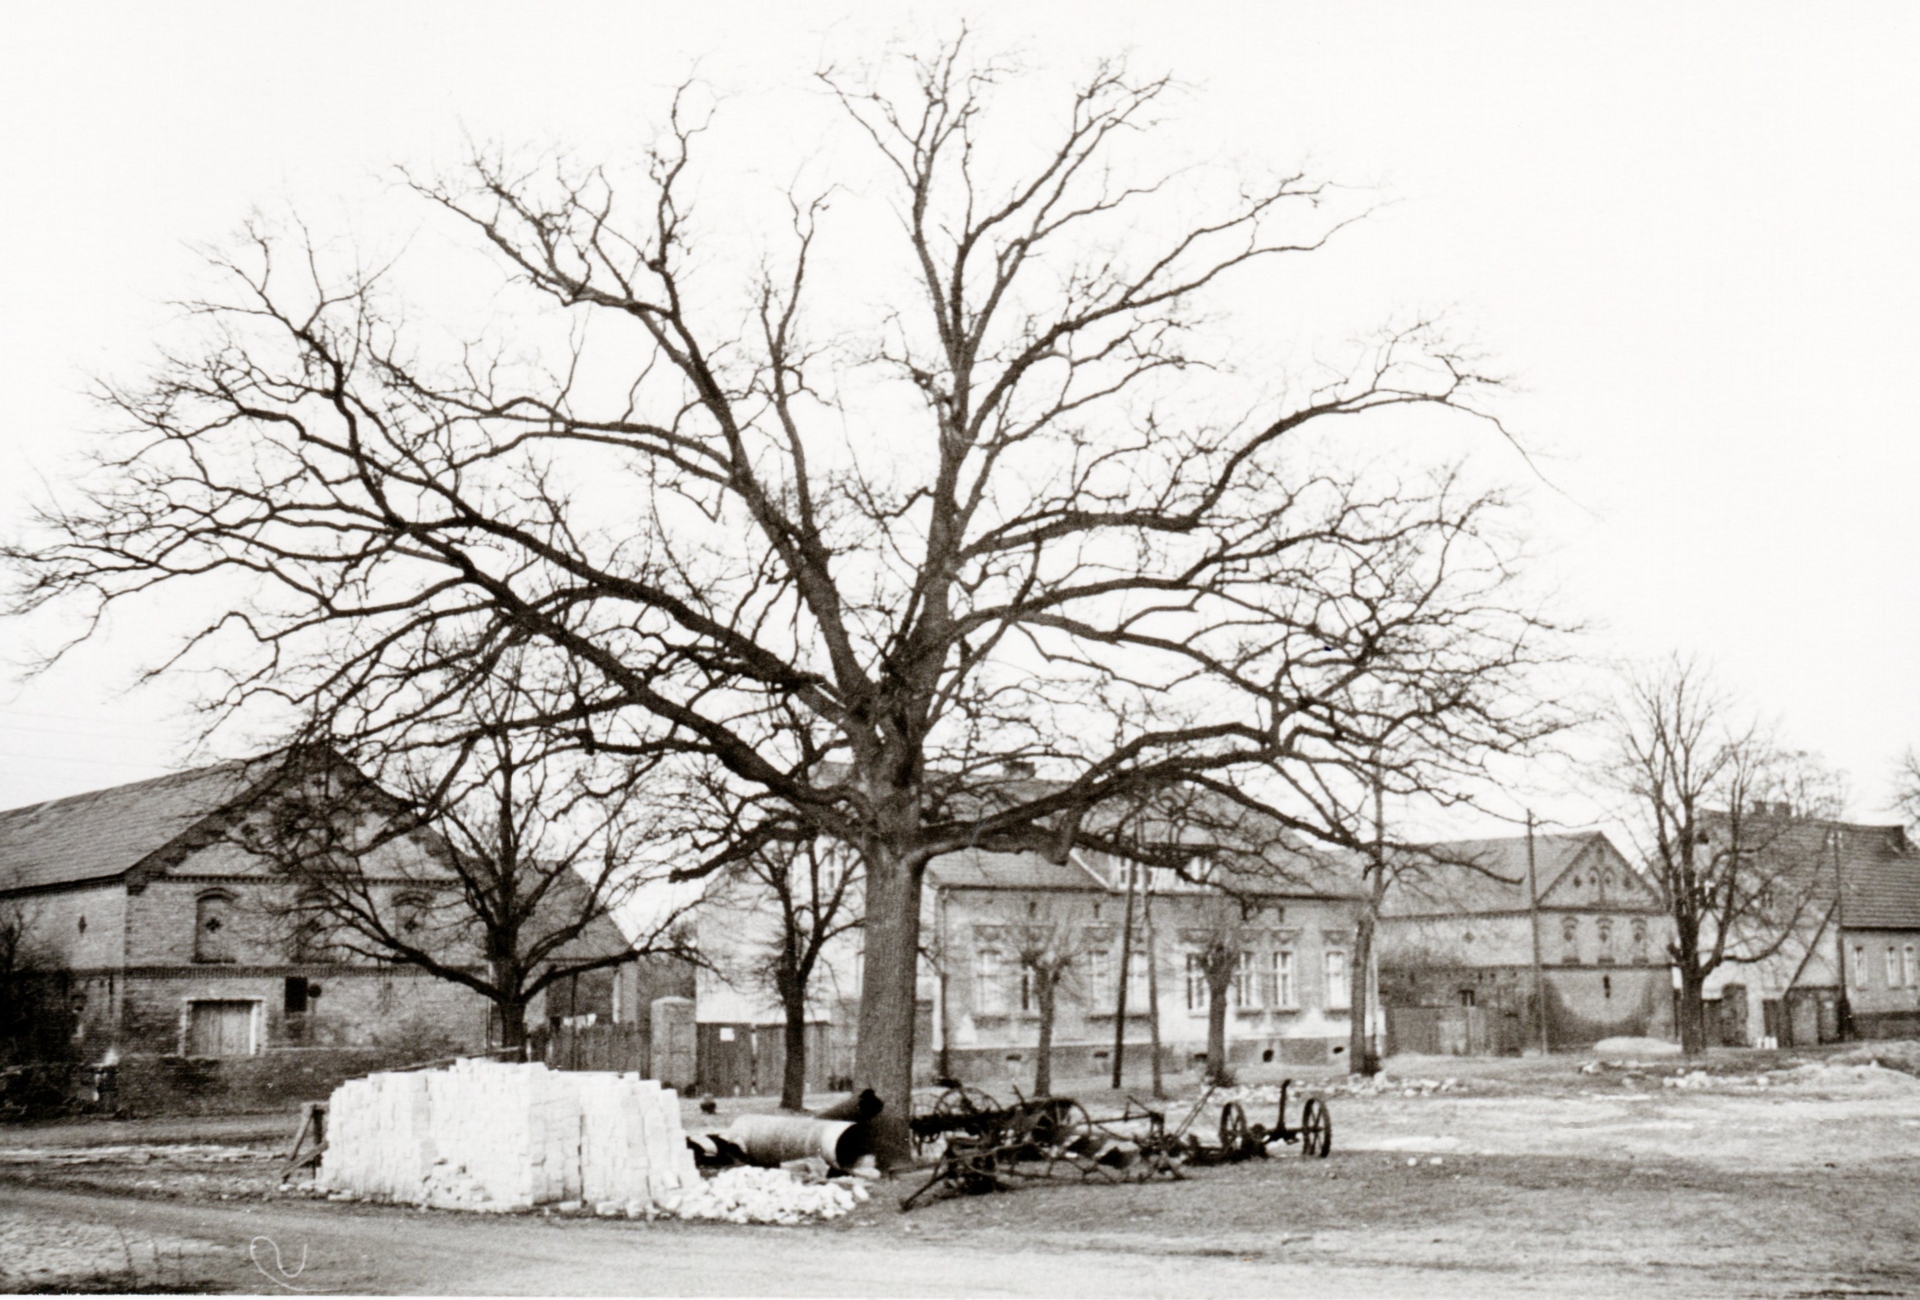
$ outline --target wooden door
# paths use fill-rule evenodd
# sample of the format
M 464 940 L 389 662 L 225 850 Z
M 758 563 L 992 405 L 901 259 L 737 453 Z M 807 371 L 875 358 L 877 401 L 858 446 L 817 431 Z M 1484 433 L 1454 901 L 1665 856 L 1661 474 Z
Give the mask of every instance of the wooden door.
M 253 1003 L 245 1001 L 202 1001 L 191 1004 L 188 1041 L 188 1055 L 200 1057 L 243 1056 L 251 1054 Z

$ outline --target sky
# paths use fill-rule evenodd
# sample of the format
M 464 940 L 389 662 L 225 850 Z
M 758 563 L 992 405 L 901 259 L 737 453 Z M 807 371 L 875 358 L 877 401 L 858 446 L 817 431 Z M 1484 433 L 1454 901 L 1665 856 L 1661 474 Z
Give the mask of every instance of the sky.
M 329 230 L 383 235 L 394 166 L 434 167 L 475 137 L 610 156 L 647 141 L 664 89 L 697 72 L 783 149 L 778 108 L 825 56 L 855 57 L 966 22 L 985 45 L 1018 50 L 1039 74 L 1066 77 L 1115 52 L 1181 78 L 1184 134 L 1265 166 L 1301 162 L 1380 201 L 1327 265 L 1339 298 L 1384 313 L 1443 310 L 1515 379 L 1501 412 L 1539 465 L 1525 492 L 1538 572 L 1598 663 L 1695 654 L 1788 739 L 1850 773 L 1855 816 L 1885 821 L 1892 762 L 1920 737 L 1920 532 L 1911 509 L 1920 456 L 1908 376 L 1920 351 L 1920 11 L 1909 5 L 1166 4 L 1025 2 L 960 5 L 660 4 L 75 4 L 14 10 L 0 63 L 0 534 L 13 537 L 102 417 L 84 398 L 89 376 L 136 374 L 200 275 L 195 246 L 225 238 L 254 208 L 289 204 Z M 0 808 L 161 774 L 195 758 L 190 680 L 128 687 L 163 648 L 149 629 L 123 621 L 46 676 L 0 679 Z M 0 647 L 17 662 L 30 648 L 16 627 Z M 1582 820 L 1577 789 L 1561 805 L 1562 820 Z

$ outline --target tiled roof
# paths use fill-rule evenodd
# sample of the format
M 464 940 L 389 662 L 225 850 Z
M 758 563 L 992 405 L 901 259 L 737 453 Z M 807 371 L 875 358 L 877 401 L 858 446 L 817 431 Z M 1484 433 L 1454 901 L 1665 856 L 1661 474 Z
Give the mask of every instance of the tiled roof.
M 1058 889 L 1095 891 L 1103 888 L 1102 881 L 1073 860 L 1057 865 L 1034 853 L 1009 854 L 972 849 L 941 856 L 929 864 L 926 878 L 929 885 L 936 887 L 1016 890 L 1023 889 Z
M 1430 854 L 1410 862 L 1397 877 L 1383 905 L 1384 913 L 1397 916 L 1479 914 L 1528 910 L 1530 903 L 1526 835 L 1502 838 L 1446 842 L 1431 846 Z M 1598 831 L 1572 835 L 1534 835 L 1533 840 L 1537 887 L 1542 897 L 1581 854 L 1598 843 L 1607 844 L 1605 835 Z
M 0 812 L 0 891 L 43 886 L 119 876 L 245 791 L 253 764 L 232 762 Z
M 1125 885 L 1125 865 L 1100 854 L 1076 851 L 1065 864 L 1053 864 L 1037 853 L 995 853 L 975 849 L 948 854 L 934 860 L 928 868 L 927 883 L 933 887 L 1009 890 L 1032 889 L 1123 892 Z M 1354 897 L 1360 892 L 1357 873 L 1344 872 L 1336 861 L 1293 852 L 1269 874 L 1217 870 L 1219 887 L 1238 894 L 1284 897 Z M 1156 873 L 1156 890 L 1183 892 L 1207 887 L 1172 879 L 1169 873 Z
M 1768 853 L 1798 866 L 1811 875 L 1815 897 L 1831 901 L 1835 875 L 1846 884 L 1841 918 L 1847 929 L 1920 929 L 1920 856 L 1900 826 L 1845 823 L 1813 818 L 1762 818 L 1747 835 L 1764 837 Z

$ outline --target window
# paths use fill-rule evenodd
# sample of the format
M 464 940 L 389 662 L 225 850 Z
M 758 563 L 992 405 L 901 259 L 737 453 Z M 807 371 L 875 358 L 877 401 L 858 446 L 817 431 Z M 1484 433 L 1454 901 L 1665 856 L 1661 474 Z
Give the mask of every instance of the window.
M 1147 1011 L 1150 1000 L 1148 953 L 1136 950 L 1129 954 L 1129 969 L 1127 975 L 1127 998 L 1130 1012 Z
M 1613 964 L 1612 938 L 1613 923 L 1611 918 L 1601 918 L 1596 922 L 1597 944 L 1596 962 L 1603 964 Z
M 1019 995 L 1019 1007 L 1023 1013 L 1037 1010 L 1037 992 L 1034 985 L 1034 974 L 1033 969 L 1022 962 L 1018 973 Z
M 1185 998 L 1186 1008 L 1190 1013 L 1197 1014 L 1204 1013 L 1208 1005 L 1208 991 L 1203 958 L 1200 953 L 1186 953 L 1185 958 Z
M 1648 928 L 1646 920 L 1636 919 L 1631 924 L 1631 940 L 1633 961 L 1637 964 L 1645 964 L 1648 960 Z
M 1607 999 L 1611 999 L 1612 995 L 1611 975 L 1603 975 L 1602 985 L 1603 989 L 1603 997 Z
M 987 948 L 976 953 L 974 973 L 973 1005 L 976 1015 L 1005 1016 L 1007 1009 L 1005 974 L 1001 954 L 997 949 Z
M 1267 972 L 1266 1004 L 1276 1008 L 1290 1008 L 1296 1005 L 1294 989 L 1292 953 L 1288 951 L 1276 951 L 1269 954 L 1269 968 Z
M 1086 986 L 1089 1008 L 1097 1012 L 1111 1011 L 1116 1005 L 1115 982 L 1117 955 L 1106 949 L 1090 949 L 1086 956 L 1087 981 Z
M 1852 946 L 1852 982 L 1854 987 L 1862 989 L 1869 987 L 1867 951 L 1864 945 L 1857 944 Z
M 226 963 L 235 961 L 232 926 L 232 897 L 223 893 L 208 893 L 197 899 L 194 951 L 194 961 Z
M 1242 1010 L 1256 1009 L 1260 1004 L 1255 977 L 1256 970 L 1254 953 L 1242 950 L 1237 956 L 1232 987 L 1233 1002 Z
M 1327 952 L 1325 957 L 1326 969 L 1326 1006 L 1328 1010 L 1346 1009 L 1350 1004 L 1350 993 L 1347 955 L 1345 951 L 1335 949 Z
M 1909 944 L 1904 947 L 1903 954 L 1903 965 L 1904 981 L 1907 986 L 1911 987 L 1915 985 L 1920 974 L 1920 969 L 1916 969 L 1916 950 L 1914 945 Z
M 1902 974 L 1898 949 L 1893 945 L 1888 945 L 1885 951 L 1885 965 L 1886 983 L 1889 988 L 1895 988 L 1902 987 Z
M 1570 916 L 1564 918 L 1562 924 L 1563 952 L 1562 959 L 1563 963 L 1572 964 L 1578 962 L 1578 919 Z

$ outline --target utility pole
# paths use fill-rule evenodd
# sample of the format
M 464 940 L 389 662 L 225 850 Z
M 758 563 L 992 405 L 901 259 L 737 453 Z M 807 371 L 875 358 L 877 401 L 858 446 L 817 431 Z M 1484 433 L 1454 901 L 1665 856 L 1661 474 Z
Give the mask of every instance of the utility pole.
M 1539 908 L 1535 846 L 1535 820 L 1530 808 L 1527 812 L 1526 844 L 1529 894 L 1529 917 L 1530 923 L 1534 992 L 1542 1055 L 1550 1054 L 1551 1048 L 1544 980 L 1541 937 L 1539 927 Z
M 1123 1066 L 1131 963 L 1137 864 L 1129 861 L 1126 886 L 1127 892 L 1120 955 L 1116 1011 L 1115 1037 L 1112 1060 L 1111 1087 L 1118 1091 L 1123 1085 Z
M 1147 960 L 1152 1092 L 1155 1099 L 1164 1099 L 1166 1095 L 1164 1084 L 1159 1023 L 1159 993 L 1157 973 L 1157 939 L 1151 911 L 1151 880 L 1143 881 L 1142 900 L 1142 913 L 1147 943 Z
M 1836 1008 L 1836 1030 L 1841 1041 L 1848 1041 L 1853 1037 L 1846 949 L 1844 905 L 1845 885 L 1841 864 L 1840 845 L 1843 833 L 1838 827 L 1829 829 L 1827 838 L 1832 854 L 1836 894 L 1834 912 L 1834 933 L 1839 987 Z

